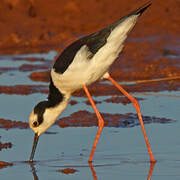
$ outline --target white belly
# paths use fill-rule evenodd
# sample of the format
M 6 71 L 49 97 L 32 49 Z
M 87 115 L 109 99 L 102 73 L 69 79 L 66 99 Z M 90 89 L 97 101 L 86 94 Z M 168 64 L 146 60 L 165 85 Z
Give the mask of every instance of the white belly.
M 82 56 L 83 55 L 78 56 L 78 61 L 74 61 L 63 74 L 56 73 L 54 70 L 51 71 L 51 75 L 54 83 L 57 88 L 62 92 L 67 92 L 71 93 L 78 89 L 82 88 L 84 85 L 88 85 L 98 80 L 99 79 L 108 71 L 109 67 L 117 57 L 118 56 L 118 52 L 116 53 L 110 53 L 100 57 L 96 61 L 96 56 L 92 59 L 88 59 L 86 57 Z M 82 58 L 86 58 L 86 59 L 80 59 Z
M 77 65 L 71 67 L 71 69 L 68 69 L 68 71 L 62 74 L 59 74 L 52 70 L 51 73 L 52 78 L 55 85 L 62 93 L 64 92 L 68 93 L 67 92 L 71 93 L 75 91 L 76 90 L 81 89 L 84 85 L 88 85 L 96 81 L 102 77 L 107 71 L 109 67 L 109 65 L 101 64 L 97 64 L 90 62 L 86 63 L 83 63 L 80 65 L 75 66 Z

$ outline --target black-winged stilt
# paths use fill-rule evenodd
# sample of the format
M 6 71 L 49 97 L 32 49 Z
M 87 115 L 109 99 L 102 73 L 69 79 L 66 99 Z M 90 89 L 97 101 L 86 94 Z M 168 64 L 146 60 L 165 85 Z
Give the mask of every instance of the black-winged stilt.
M 69 99 L 72 93 L 78 89 L 83 88 L 97 116 L 98 120 L 98 130 L 91 153 L 89 158 L 89 162 L 92 161 L 95 150 L 97 144 L 104 125 L 104 121 L 95 104 L 88 90 L 87 86 L 100 79 L 105 78 L 109 80 L 132 102 L 137 111 L 138 116 L 149 154 L 151 162 L 156 162 L 152 152 L 144 126 L 140 109 L 138 101 L 134 98 L 128 93 L 112 78 L 108 72 L 110 65 L 115 61 L 119 54 L 122 50 L 126 39 L 128 34 L 132 29 L 136 23 L 139 17 L 152 3 L 148 3 L 135 10 L 126 16 L 120 19 L 114 23 L 97 32 L 93 33 L 78 40 L 73 43 L 66 48 L 60 55 L 57 59 L 51 71 L 50 80 L 49 90 L 49 94 L 48 99 L 37 104 L 30 115 L 29 120 L 29 124 L 35 134 L 32 152 L 30 158 L 31 163 L 33 160 L 39 136 L 47 130 L 50 126 L 54 124 L 57 118 L 66 107 Z

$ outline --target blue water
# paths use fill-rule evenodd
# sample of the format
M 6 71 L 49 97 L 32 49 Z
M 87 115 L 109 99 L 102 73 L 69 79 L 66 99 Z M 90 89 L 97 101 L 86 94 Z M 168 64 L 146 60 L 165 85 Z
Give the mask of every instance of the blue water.
M 25 162 L 29 157 L 31 152 L 34 133 L 29 129 L 14 128 L 7 130 L 0 127 L 0 141 L 3 143 L 8 142 L 12 142 L 12 148 L 8 149 L 2 149 L 0 152 L 0 161 L 12 162 L 14 166 L 0 169 L 0 178 L 4 180 L 15 179 L 41 179 L 45 180 L 54 179 L 60 179 L 95 180 L 99 179 L 108 180 L 110 179 L 141 180 L 147 179 L 150 168 L 149 158 L 140 126 L 135 126 L 130 128 L 112 127 L 105 127 L 99 142 L 94 156 L 94 160 L 92 166 L 88 165 L 88 159 L 96 132 L 98 127 L 72 127 L 64 128 L 54 125 L 48 130 L 49 134 L 44 134 L 40 137 L 39 142 L 35 156 L 36 161 L 33 166 Z M 142 115 L 149 117 L 171 119 L 168 123 L 158 122 L 152 122 L 145 125 L 154 155 L 157 161 L 152 172 L 152 180 L 159 180 L 180 179 L 180 173 L 179 169 L 180 165 L 180 130 L 179 110 L 180 104 L 180 91 L 165 91 L 161 92 L 151 92 L 135 93 L 131 95 L 142 99 L 140 103 Z M 0 94 L 0 118 L 16 121 L 28 122 L 28 117 L 34 105 L 38 102 L 46 98 L 46 94 L 35 93 L 27 95 L 16 95 Z M 30 72 L 20 72 L 17 70 L 0 73 L 0 85 L 6 85 L 10 86 L 22 84 L 39 85 L 39 84 L 48 85 L 48 83 L 34 82 L 29 79 Z M 100 96 L 93 98 L 103 103 L 96 104 L 101 113 L 120 114 L 137 113 L 131 104 L 124 105 L 119 103 L 109 103 L 104 101 L 113 96 Z M 26 57 L 44 58 L 52 61 L 57 52 L 52 51 L 46 54 L 38 54 L 16 55 L 16 59 L 24 57 L 24 61 L 13 61 L 14 55 L 0 56 L 0 67 L 18 67 L 27 62 Z M 92 108 L 85 103 L 88 98 L 78 97 L 73 97 L 70 99 L 78 101 L 74 106 L 68 105 L 68 108 L 62 113 L 60 117 L 68 117 L 73 113 L 82 110 L 93 112 Z M 58 171 L 68 168 L 76 170 L 71 174 L 65 174 Z

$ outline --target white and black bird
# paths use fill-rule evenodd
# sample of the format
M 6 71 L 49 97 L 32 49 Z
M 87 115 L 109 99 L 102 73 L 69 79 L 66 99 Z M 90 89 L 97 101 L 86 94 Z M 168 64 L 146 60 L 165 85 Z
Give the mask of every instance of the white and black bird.
M 67 107 L 68 101 L 72 93 L 77 90 L 83 88 L 85 91 L 96 114 L 98 119 L 98 130 L 91 153 L 89 158 L 89 162 L 92 161 L 94 152 L 99 138 L 102 131 L 104 125 L 104 121 L 96 107 L 87 88 L 87 86 L 93 83 L 98 80 L 105 78 L 109 80 L 126 96 L 131 100 L 133 104 L 137 111 L 138 117 L 139 118 L 142 130 L 149 153 L 151 162 L 155 161 L 145 130 L 138 102 L 129 94 L 112 78 L 108 72 L 110 66 L 117 58 L 119 54 L 122 50 L 126 39 L 129 33 L 132 29 L 141 15 L 151 4 L 150 2 L 141 7 L 131 12 L 131 13 L 99 31 L 86 36 L 76 41 L 67 47 L 60 55 L 57 59 L 51 71 L 50 79 L 49 92 L 48 99 L 37 104 L 34 108 L 30 115 L 29 120 L 29 124 L 35 134 L 33 146 L 32 151 L 30 158 L 30 162 L 32 162 L 34 157 L 35 152 L 38 140 L 40 135 L 45 132 L 48 128 L 54 124 L 56 120 L 63 110 Z

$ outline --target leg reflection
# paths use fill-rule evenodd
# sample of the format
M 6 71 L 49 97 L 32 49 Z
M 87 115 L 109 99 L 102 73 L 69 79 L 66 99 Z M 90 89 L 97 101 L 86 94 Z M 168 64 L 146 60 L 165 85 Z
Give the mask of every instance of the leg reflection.
M 151 162 L 150 165 L 148 176 L 147 175 L 147 180 L 151 180 L 152 175 L 154 168 L 154 167 L 156 163 L 157 162 Z M 89 161 L 89 166 L 94 180 L 98 180 L 98 179 L 96 175 L 96 171 L 95 171 L 92 163 L 90 162 Z
M 148 175 L 147 180 L 151 180 L 152 175 L 154 167 L 156 163 L 157 162 L 151 162 L 150 165 L 149 171 Z
M 91 162 L 89 162 L 89 166 L 91 170 L 92 174 L 94 180 L 98 180 L 97 176 L 96 175 L 96 171 L 95 171 Z
M 31 169 L 33 176 L 34 180 L 39 180 L 38 176 L 37 176 L 35 167 L 33 163 L 30 163 Z

